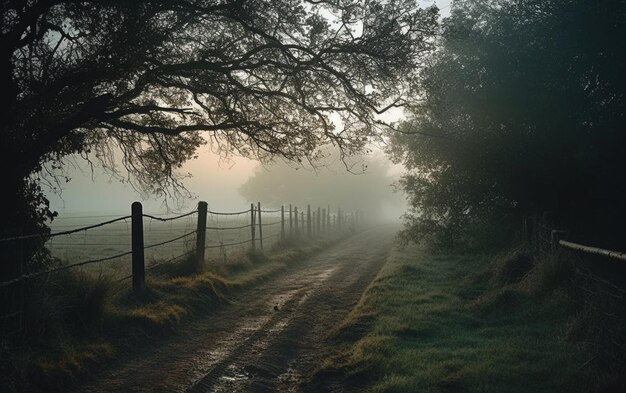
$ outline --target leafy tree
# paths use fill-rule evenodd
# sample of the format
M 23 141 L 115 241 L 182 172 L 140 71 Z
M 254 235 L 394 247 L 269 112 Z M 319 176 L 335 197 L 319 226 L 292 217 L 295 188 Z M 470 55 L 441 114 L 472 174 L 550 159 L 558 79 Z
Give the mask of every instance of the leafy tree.
M 319 145 L 336 144 L 346 153 L 358 151 L 385 125 L 375 116 L 389 108 L 405 105 L 413 92 L 408 84 L 420 62 L 420 54 L 430 49 L 437 8 L 419 9 L 409 0 L 376 1 L 326 0 L 319 1 L 265 0 L 99 0 L 78 2 L 69 0 L 5 0 L 0 7 L 2 34 L 0 45 L 1 81 L 0 102 L 4 110 L 1 125 L 0 163 L 5 170 L 4 195 L 12 208 L 0 225 L 0 238 L 17 233 L 15 227 L 29 217 L 37 218 L 22 225 L 21 232 L 43 231 L 48 207 L 39 188 L 42 172 L 61 180 L 63 158 L 70 154 L 81 154 L 91 162 L 113 168 L 112 149 L 121 149 L 124 165 L 138 186 L 161 195 L 180 184 L 176 171 L 208 139 L 222 150 L 263 159 L 276 154 L 289 160 L 316 159 Z M 341 128 L 334 127 L 330 114 L 339 114 Z
M 410 170 L 400 183 L 411 198 L 412 211 L 407 216 L 406 239 L 432 238 L 442 245 L 475 241 L 481 232 L 486 239 L 495 240 L 502 235 L 505 221 L 517 229 L 521 226 L 521 217 L 551 211 L 559 222 L 570 229 L 574 237 L 601 245 L 624 246 L 626 216 L 624 171 L 626 158 L 622 151 L 626 141 L 625 103 L 626 75 L 621 71 L 626 65 L 622 39 L 626 34 L 626 4 L 622 1 L 546 0 L 536 1 L 490 0 L 457 2 L 444 23 L 440 45 L 421 77 L 425 102 L 402 127 L 403 133 L 392 136 L 392 155 Z
M 240 194 L 252 202 L 261 201 L 270 205 L 279 206 L 283 204 L 290 203 L 302 209 L 309 204 L 314 208 L 330 205 L 333 212 L 338 208 L 348 211 L 360 210 L 366 213 L 370 219 L 381 215 L 385 204 L 402 205 L 399 194 L 393 194 L 391 186 L 394 180 L 389 174 L 390 167 L 389 162 L 381 157 L 372 156 L 349 166 L 350 171 L 346 171 L 346 167 L 342 161 L 338 159 L 318 168 L 294 168 L 284 163 L 276 163 L 267 167 L 259 167 L 254 175 L 247 180 L 240 189 Z

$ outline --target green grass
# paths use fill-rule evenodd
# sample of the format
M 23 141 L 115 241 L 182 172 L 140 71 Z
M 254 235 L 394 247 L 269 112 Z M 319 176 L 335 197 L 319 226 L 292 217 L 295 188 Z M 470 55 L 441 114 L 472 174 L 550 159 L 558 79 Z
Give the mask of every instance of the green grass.
M 104 364 L 118 360 L 159 338 L 174 334 L 184 322 L 194 317 L 210 315 L 210 311 L 218 306 L 227 294 L 256 284 L 273 276 L 290 266 L 305 261 L 307 257 L 327 247 L 338 239 L 318 239 L 309 241 L 287 241 L 277 243 L 264 253 L 257 251 L 246 251 L 223 258 L 209 259 L 199 273 L 192 260 L 183 260 L 172 266 L 164 266 L 161 272 L 157 267 L 148 275 L 144 292 L 138 296 L 132 293 L 130 280 L 119 282 L 108 276 L 94 275 L 92 271 L 70 271 L 52 278 L 48 283 L 32 282 L 29 291 L 26 318 L 26 331 L 23 335 L 0 341 L 0 391 L 64 391 L 72 382 Z
M 585 371 L 585 355 L 565 338 L 566 325 L 573 312 L 570 297 L 554 281 L 562 267 L 533 268 L 523 250 L 495 258 L 484 255 L 428 255 L 415 246 L 402 250 L 396 249 L 353 311 L 332 336 L 336 348 L 335 353 L 324 361 L 313 380 L 322 381 L 326 378 L 343 380 L 344 385 L 355 391 L 388 392 L 585 392 L 594 388 Z

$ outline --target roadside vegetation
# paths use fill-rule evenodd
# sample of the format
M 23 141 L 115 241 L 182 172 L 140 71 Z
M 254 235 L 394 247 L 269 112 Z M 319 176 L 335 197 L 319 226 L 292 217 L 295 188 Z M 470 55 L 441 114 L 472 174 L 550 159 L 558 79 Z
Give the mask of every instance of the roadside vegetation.
M 29 281 L 24 325 L 26 330 L 19 340 L 1 342 L 0 371 L 2 391 L 15 391 L 66 390 L 70 381 L 78 379 L 108 362 L 121 359 L 162 337 L 171 336 L 187 321 L 197 317 L 209 315 L 214 307 L 218 307 L 228 294 L 263 281 L 297 263 L 301 263 L 309 256 L 327 247 L 339 239 L 322 238 L 314 240 L 287 240 L 279 242 L 266 252 L 250 250 L 216 260 L 207 260 L 202 271 L 197 271 L 196 262 L 190 259 L 160 266 L 149 273 L 144 292 L 138 296 L 132 293 L 130 280 L 119 282 L 106 276 L 74 270 L 41 280 Z
M 524 247 L 495 255 L 477 254 L 446 254 L 434 255 L 417 246 L 395 249 L 383 269 L 364 294 L 360 302 L 332 336 L 336 351 L 322 363 L 312 383 L 313 389 L 334 380 L 350 391 L 391 392 L 620 392 L 626 387 L 625 363 L 614 344 L 603 340 L 607 332 L 620 328 L 619 320 L 607 316 L 607 312 L 624 319 L 623 303 L 608 310 L 606 298 L 584 303 L 580 289 L 575 283 L 572 256 L 567 254 L 538 257 Z
M 399 239 L 406 248 L 396 250 L 352 314 L 335 333 L 337 353 L 326 360 L 315 378 L 320 383 L 337 378 L 355 391 L 402 392 L 626 392 L 626 274 L 623 263 L 561 250 L 556 233 L 574 242 L 612 250 L 626 250 L 624 161 L 626 85 L 623 74 L 614 71 L 626 64 L 621 38 L 626 30 L 626 3 L 618 1 L 550 0 L 535 1 L 487 0 L 452 2 L 449 17 L 441 20 L 437 47 L 419 73 L 422 98 L 391 136 L 388 151 L 394 161 L 407 169 L 397 184 L 407 196 L 409 207 Z
M 569 231 L 570 238 L 611 249 L 626 249 L 626 204 L 622 203 L 626 187 L 622 174 L 626 164 L 623 147 L 626 143 L 626 75 L 614 71 L 626 67 L 626 57 L 620 37 L 626 36 L 626 3 L 619 1 L 591 2 L 584 0 L 532 0 L 523 2 L 510 0 L 454 1 L 449 18 L 442 20 L 438 48 L 421 71 L 420 85 L 424 98 L 401 125 L 402 132 L 392 133 L 389 148 L 392 158 L 407 169 L 399 184 L 408 197 L 410 208 L 402 236 L 405 241 L 428 241 L 428 245 L 447 250 L 464 246 L 478 250 L 490 247 L 502 247 L 527 217 L 540 216 L 549 211 L 555 223 Z

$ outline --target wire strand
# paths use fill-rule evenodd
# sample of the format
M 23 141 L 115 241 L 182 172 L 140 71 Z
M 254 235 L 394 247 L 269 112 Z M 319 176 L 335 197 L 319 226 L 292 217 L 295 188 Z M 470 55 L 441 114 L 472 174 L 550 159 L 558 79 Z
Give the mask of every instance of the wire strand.
M 247 210 L 236 212 L 216 212 L 208 210 L 207 212 L 208 214 L 217 215 L 225 215 L 223 216 L 230 215 L 239 215 L 246 214 L 250 213 L 250 209 L 247 209 Z
M 100 227 L 120 221 L 125 220 L 133 217 L 131 216 L 125 216 L 119 218 L 87 226 L 71 230 L 47 234 L 35 234 L 18 236 L 0 239 L 0 242 L 3 242 L 17 240 L 21 240 L 39 237 L 44 237 L 51 238 L 64 235 L 67 235 Z
M 144 250 L 167 244 L 184 238 L 193 234 L 197 233 L 197 231 L 195 230 L 191 232 L 190 232 L 178 237 L 168 240 L 159 243 L 151 244 L 153 245 L 144 246 Z
M 247 224 L 242 226 L 228 227 L 206 227 L 206 229 L 211 230 L 231 230 L 242 229 L 251 227 L 251 224 Z
M 82 262 L 66 265 L 56 268 L 22 275 L 14 279 L 0 283 L 0 288 L 14 284 L 23 281 L 23 280 L 35 278 L 47 274 L 54 273 L 76 267 L 83 266 L 88 264 L 99 263 L 115 259 L 132 254 L 132 251 L 128 251 L 126 252 L 103 258 L 87 260 Z
M 271 226 L 279 224 L 283 221 L 281 220 L 278 221 L 265 224 L 267 223 L 264 223 L 260 225 L 262 226 Z
M 178 219 L 190 216 L 198 212 L 199 211 L 195 210 L 188 213 L 183 214 L 178 216 L 166 218 L 162 218 L 151 215 L 145 214 L 143 214 L 143 218 L 144 217 L 163 222 L 173 221 Z
M 205 249 L 219 248 L 224 247 L 239 245 L 248 243 L 252 241 L 253 240 L 249 239 L 244 241 L 233 243 L 229 243 L 225 244 L 215 245 L 206 246 Z

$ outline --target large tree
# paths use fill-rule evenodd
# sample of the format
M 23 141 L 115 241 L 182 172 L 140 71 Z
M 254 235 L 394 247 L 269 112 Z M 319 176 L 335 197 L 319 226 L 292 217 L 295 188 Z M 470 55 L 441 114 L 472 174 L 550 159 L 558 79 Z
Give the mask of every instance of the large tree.
M 569 229 L 574 238 L 600 245 L 623 248 L 626 216 L 624 170 L 626 166 L 626 100 L 626 56 L 622 39 L 626 34 L 626 2 L 617 0 L 594 2 L 582 0 L 474 0 L 454 3 L 450 17 L 444 23 L 440 45 L 423 74 L 422 84 L 425 102 L 402 127 L 404 134 L 394 134 L 392 153 L 410 170 L 401 182 L 410 197 L 413 209 L 407 217 L 406 239 L 435 238 L 442 245 L 467 240 L 486 228 L 486 238 L 494 240 L 503 233 L 504 222 L 521 229 L 521 217 L 550 211 L 558 222 Z
M 91 161 L 110 166 L 113 147 L 122 150 L 124 165 L 139 185 L 160 194 L 177 183 L 176 171 L 208 138 L 224 150 L 261 158 L 276 154 L 290 160 L 315 159 L 319 145 L 336 144 L 346 153 L 357 151 L 383 126 L 376 116 L 391 107 L 406 105 L 413 92 L 410 82 L 420 64 L 421 54 L 430 48 L 437 12 L 436 8 L 422 9 L 410 0 L 309 0 L 105 0 L 83 1 L 61 0 L 14 0 L 1 3 L 2 34 L 0 44 L 1 83 L 0 100 L 3 110 L 0 133 L 0 164 L 5 169 L 3 193 L 11 205 L 9 216 L 0 221 L 0 237 L 43 230 L 41 225 L 48 210 L 40 185 L 40 172 L 58 174 L 64 157 L 78 152 Z

